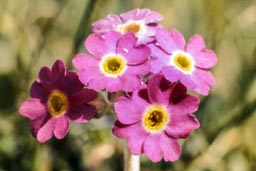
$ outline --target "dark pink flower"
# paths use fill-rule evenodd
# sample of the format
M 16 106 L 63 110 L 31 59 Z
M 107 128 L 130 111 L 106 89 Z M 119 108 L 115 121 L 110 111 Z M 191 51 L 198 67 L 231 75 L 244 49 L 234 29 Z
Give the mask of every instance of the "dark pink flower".
M 164 18 L 157 12 L 152 11 L 148 9 L 134 9 L 132 10 L 127 12 L 120 15 L 120 16 L 113 14 L 108 15 L 106 18 L 101 19 L 97 21 L 92 24 L 92 30 L 96 33 L 102 34 L 114 30 L 119 32 L 122 34 L 129 33 L 127 32 L 132 32 L 137 36 L 138 40 L 137 44 L 147 43 L 152 41 L 154 38 L 156 31 L 157 28 L 162 27 L 157 23 Z
M 30 92 L 31 97 L 20 106 L 19 111 L 21 115 L 31 120 L 31 123 L 30 123 L 32 135 L 41 143 L 45 142 L 50 139 L 54 135 L 58 139 L 63 139 L 66 135 L 68 131 L 69 127 L 69 120 L 72 120 L 76 122 L 85 122 L 89 120 L 94 116 L 95 110 L 90 104 L 86 104 L 96 98 L 97 94 L 94 90 L 85 89 L 83 84 L 80 82 L 76 73 L 71 71 L 66 73 L 66 68 L 64 64 L 61 60 L 57 60 L 54 64 L 51 69 L 47 67 L 42 67 L 40 71 L 38 80 L 33 83 L 31 87 Z
M 215 85 L 215 81 L 214 78 L 208 69 L 212 68 L 216 64 L 217 58 L 216 54 L 212 50 L 206 49 L 205 43 L 203 39 L 200 35 L 195 35 L 188 41 L 187 46 L 183 36 L 178 30 L 174 29 L 170 32 L 163 29 L 158 29 L 156 36 L 157 44 L 150 46 L 151 48 L 153 59 L 151 60 L 152 70 L 153 73 L 157 73 L 161 72 L 165 77 L 167 79 L 172 82 L 179 81 L 184 84 L 188 88 L 194 90 L 199 93 L 203 95 L 209 95 L 209 86 Z
M 141 83 L 141 75 L 146 74 L 150 71 L 150 66 L 148 62 L 148 58 L 150 54 L 150 49 L 145 45 L 134 46 L 137 40 L 133 33 L 129 33 L 122 35 L 117 32 L 111 31 L 102 36 L 95 33 L 91 35 L 86 39 L 85 44 L 86 48 L 92 56 L 85 54 L 81 53 L 76 55 L 72 61 L 74 66 L 81 71 L 79 74 L 79 79 L 86 85 L 94 89 L 100 90 L 105 89 L 108 91 L 113 92 L 121 90 L 129 92 L 134 90 L 140 87 Z
M 192 113 L 198 110 L 199 100 L 196 96 L 186 94 L 186 88 L 180 83 L 174 83 L 172 84 L 161 75 L 158 74 L 151 77 L 149 80 L 147 88 L 141 89 L 133 93 L 131 98 L 122 97 L 115 103 L 114 108 L 117 115 L 117 120 L 113 129 L 113 134 L 120 138 L 126 138 L 128 141 L 128 145 L 131 153 L 135 155 L 140 155 L 144 153 L 154 162 L 159 162 L 162 158 L 166 161 L 176 161 L 179 157 L 181 153 L 181 149 L 177 138 L 186 138 L 195 129 L 199 128 L 199 123 L 195 116 Z

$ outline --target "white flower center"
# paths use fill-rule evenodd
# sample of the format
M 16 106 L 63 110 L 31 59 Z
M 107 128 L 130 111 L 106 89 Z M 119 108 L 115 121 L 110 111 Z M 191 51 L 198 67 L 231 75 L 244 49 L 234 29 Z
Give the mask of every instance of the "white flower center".
M 99 66 L 100 64 L 100 69 L 103 74 L 110 77 L 116 77 L 121 75 L 126 71 L 127 67 L 126 63 L 127 63 L 125 58 L 123 56 L 115 54 L 106 54 L 101 60 Z
M 190 74 L 194 71 L 195 67 L 195 62 L 191 55 L 185 52 L 181 51 L 174 51 L 171 57 L 170 56 L 171 60 L 171 62 L 170 60 L 171 65 L 175 66 L 175 68 L 176 68 L 185 74 Z
M 147 27 L 144 21 L 142 20 L 129 20 L 123 24 L 121 24 L 116 27 L 116 31 L 121 32 L 119 33 L 123 34 L 127 33 L 132 32 L 137 36 L 139 40 L 141 40 L 146 36 L 147 32 Z

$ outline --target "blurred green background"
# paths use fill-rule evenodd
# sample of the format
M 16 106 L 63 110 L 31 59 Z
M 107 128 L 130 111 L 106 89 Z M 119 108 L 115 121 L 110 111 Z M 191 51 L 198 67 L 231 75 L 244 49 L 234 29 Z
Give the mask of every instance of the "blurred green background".
M 0 171 L 114 171 L 122 171 L 124 166 L 123 151 L 125 141 L 119 140 L 112 135 L 111 130 L 114 119 L 114 115 L 105 115 L 99 119 L 95 119 L 86 124 L 72 124 L 68 135 L 64 140 L 60 141 L 53 139 L 44 144 L 39 144 L 31 135 L 29 131 L 29 121 L 19 115 L 17 110 L 20 104 L 29 97 L 29 89 L 31 84 L 37 77 L 39 69 L 44 65 L 51 66 L 57 58 L 63 59 L 71 69 L 72 67 L 70 62 L 76 53 L 85 51 L 83 44 L 84 39 L 91 33 L 91 23 L 111 13 L 119 14 L 134 8 L 149 8 L 162 14 L 165 18 L 161 23 L 166 29 L 177 28 L 183 33 L 187 40 L 196 33 L 201 34 L 205 39 L 208 48 L 215 50 L 218 56 L 218 64 L 212 70 L 218 84 L 212 90 L 209 97 L 200 97 L 202 101 L 198 112 L 195 113 L 201 124 L 201 128 L 192 133 L 188 139 L 180 141 L 182 145 L 183 151 L 181 158 L 176 163 L 167 163 L 162 161 L 154 164 L 143 155 L 141 159 L 141 170 L 152 171 L 256 171 L 256 52 L 256 0 L 136 0 L 42 0 L 0 0 Z

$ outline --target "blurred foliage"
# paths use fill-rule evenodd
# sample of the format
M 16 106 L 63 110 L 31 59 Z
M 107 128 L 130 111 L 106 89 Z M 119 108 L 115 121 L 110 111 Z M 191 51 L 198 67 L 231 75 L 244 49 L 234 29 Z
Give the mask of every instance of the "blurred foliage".
M 44 65 L 50 66 L 58 58 L 65 60 L 69 67 L 72 68 L 71 61 L 75 53 L 84 51 L 83 42 L 87 35 L 91 33 L 91 23 L 111 13 L 119 14 L 133 8 L 149 8 L 162 14 L 166 18 L 160 23 L 169 29 L 176 27 L 185 35 L 186 39 L 197 33 L 204 37 L 208 48 L 216 51 L 219 60 L 217 66 L 212 70 L 218 84 L 212 89 L 210 96 L 201 98 L 201 103 L 199 111 L 195 113 L 200 120 L 201 128 L 197 130 L 186 140 L 181 140 L 183 151 L 181 159 L 174 163 L 167 163 L 163 161 L 156 163 L 151 162 L 143 155 L 141 159 L 141 170 L 182 171 L 255 171 L 256 167 L 256 109 L 256 0 L 195 0 L 191 1 L 183 0 L 163 0 L 159 1 L 133 0 L 126 1 L 118 0 L 46 0 L 42 1 L 24 0 L 0 0 L 0 140 L 0 171 L 64 171 L 68 170 L 77 171 L 120 171 L 123 167 L 123 151 L 125 142 L 114 137 L 111 132 L 111 128 L 114 121 L 114 115 L 107 115 L 86 124 L 77 125 L 73 124 L 67 137 L 62 142 L 54 139 L 44 144 L 39 144 L 31 135 L 29 131 L 29 121 L 19 115 L 17 110 L 22 101 L 28 98 L 30 85 L 36 79 L 40 67 Z

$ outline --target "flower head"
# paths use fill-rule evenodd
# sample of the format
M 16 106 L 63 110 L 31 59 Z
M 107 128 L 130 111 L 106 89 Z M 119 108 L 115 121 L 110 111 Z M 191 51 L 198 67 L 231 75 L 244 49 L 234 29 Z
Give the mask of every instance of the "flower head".
M 120 16 L 112 14 L 107 16 L 106 18 L 101 19 L 97 21 L 92 24 L 92 30 L 96 33 L 102 34 L 107 32 L 113 30 L 120 32 L 121 34 L 125 34 L 131 32 L 132 32 L 137 36 L 138 40 L 138 44 L 146 43 L 150 42 L 155 39 L 154 38 L 156 31 L 156 29 L 161 26 L 158 23 L 156 23 L 164 18 L 157 12 L 151 11 L 148 9 L 136 9 L 129 11 L 120 15 Z
M 195 96 L 186 94 L 186 88 L 180 83 L 171 83 L 165 79 L 162 75 L 156 74 L 150 78 L 147 87 L 134 92 L 131 98 L 122 97 L 116 102 L 114 106 L 117 116 L 117 120 L 112 131 L 118 138 L 126 138 L 128 141 L 128 145 L 131 153 L 135 155 L 140 155 L 144 153 L 154 162 L 160 161 L 163 157 L 165 161 L 176 161 L 179 157 L 181 153 L 181 149 L 177 139 L 180 138 L 185 138 L 195 129 L 199 128 L 199 123 L 195 116 L 191 114 L 198 109 L 199 99 Z
M 87 103 L 96 98 L 97 94 L 94 90 L 84 89 L 84 85 L 80 82 L 76 73 L 70 71 L 66 73 L 66 68 L 64 64 L 61 60 L 57 60 L 54 64 L 51 69 L 47 67 L 43 67 L 40 71 L 38 80 L 33 83 L 31 87 L 30 92 L 31 97 L 22 104 L 19 109 L 20 114 L 25 117 L 31 120 L 31 131 L 33 136 L 37 138 L 38 141 L 42 143 L 47 141 L 54 135 L 58 139 L 63 139 L 67 133 L 69 128 L 69 120 L 72 120 L 76 122 L 86 122 L 94 116 L 95 110 L 92 106 Z
M 127 92 L 132 91 L 140 87 L 141 83 L 140 75 L 147 74 L 150 70 L 150 66 L 147 60 L 150 54 L 150 49 L 145 45 L 141 45 L 134 47 L 137 39 L 132 33 L 128 33 L 123 35 L 117 32 L 111 31 L 102 36 L 95 33 L 89 36 L 85 42 L 86 49 L 92 54 L 92 56 L 85 54 L 81 53 L 75 56 L 76 57 L 72 61 L 75 67 L 81 71 L 79 74 L 79 79 L 86 85 L 88 85 L 92 88 L 99 90 L 105 89 L 111 92 L 122 90 Z
M 182 35 L 178 30 L 174 29 L 170 32 L 163 29 L 158 29 L 156 36 L 157 44 L 150 46 L 152 52 L 153 60 L 151 60 L 152 70 L 153 73 L 157 73 L 161 72 L 165 77 L 167 79 L 172 82 L 176 81 L 180 81 L 188 88 L 194 90 L 199 93 L 203 95 L 209 95 L 209 86 L 215 85 L 215 81 L 212 75 L 208 70 L 216 64 L 217 60 L 216 54 L 212 50 L 206 49 L 204 40 L 200 35 L 196 35 L 191 38 L 186 45 L 185 39 Z

